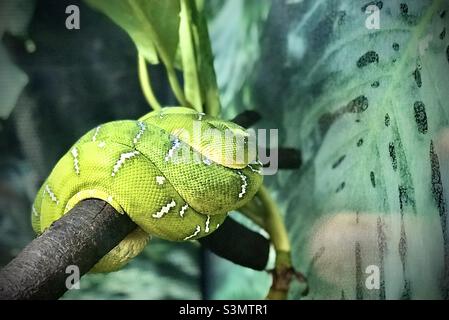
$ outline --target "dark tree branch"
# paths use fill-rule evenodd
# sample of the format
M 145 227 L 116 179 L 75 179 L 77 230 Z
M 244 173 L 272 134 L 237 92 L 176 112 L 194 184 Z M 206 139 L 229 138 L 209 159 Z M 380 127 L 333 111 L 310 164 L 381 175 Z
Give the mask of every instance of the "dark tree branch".
M 293 148 L 282 147 L 278 148 L 278 168 L 281 169 L 298 169 L 301 167 L 302 163 L 302 156 L 300 151 L 294 148 Z M 269 167 L 269 164 L 265 165 Z
M 208 236 L 198 240 L 203 246 L 218 255 L 243 266 L 257 270 L 264 270 L 268 262 L 269 254 L 270 241 L 259 234 L 245 227 L 231 218 L 227 218 L 217 231 Z
M 247 128 L 253 125 L 258 122 L 261 118 L 260 114 L 258 112 L 250 110 L 246 110 L 239 114 L 234 118 L 231 121 L 245 128 Z

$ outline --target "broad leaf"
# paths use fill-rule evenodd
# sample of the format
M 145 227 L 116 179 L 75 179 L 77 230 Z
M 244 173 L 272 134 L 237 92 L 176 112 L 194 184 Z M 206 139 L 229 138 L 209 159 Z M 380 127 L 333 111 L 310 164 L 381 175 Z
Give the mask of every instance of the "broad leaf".
M 6 119 L 10 115 L 22 91 L 28 82 L 28 76 L 12 62 L 8 53 L 2 43 L 0 43 L 0 95 L 1 99 L 0 108 L 0 119 Z M 34 11 L 34 1 L 30 0 L 5 0 L 0 3 L 0 12 L 2 12 L 2 21 L 0 21 L 0 40 L 6 31 L 15 36 L 22 36 L 26 35 L 28 26 Z
M 212 50 L 209 38 L 208 29 L 202 8 L 197 7 L 195 0 L 181 0 L 180 46 L 180 53 L 182 60 L 182 66 L 184 81 L 185 94 L 190 103 L 194 105 L 197 110 L 201 110 L 204 105 L 204 111 L 208 114 L 215 116 L 220 113 L 220 104 L 216 77 L 213 62 Z
M 280 126 L 280 142 L 300 148 L 304 157 L 303 169 L 295 172 L 280 172 L 270 184 L 284 210 L 293 248 L 295 267 L 308 273 L 310 288 L 309 298 L 376 299 L 447 298 L 449 294 L 449 235 L 448 225 L 449 191 L 449 49 L 449 3 L 443 0 L 425 1 L 342 1 L 305 1 L 273 2 L 265 27 L 260 58 L 255 71 L 247 77 L 251 81 L 235 89 L 235 101 L 241 101 L 246 91 L 250 91 L 248 101 L 259 108 L 269 127 Z M 370 15 L 365 12 L 369 5 L 377 5 L 380 10 L 380 29 L 368 29 L 365 24 Z M 290 293 L 292 298 L 300 298 L 300 288 L 295 286 Z M 217 69 L 218 78 L 225 70 Z M 229 56 L 229 62 L 237 56 Z M 234 272 L 234 278 L 242 278 Z
M 261 29 L 269 11 L 271 1 L 267 0 L 251 1 L 233 0 L 229 0 L 223 3 L 219 1 L 206 2 L 206 5 L 212 6 L 217 3 L 223 4 L 219 11 L 217 8 L 217 14 L 213 17 L 208 17 L 210 33 L 212 43 L 214 59 L 214 63 L 217 73 L 217 78 L 222 105 L 226 107 L 235 103 L 235 95 L 241 90 L 253 71 L 256 63 L 259 58 Z
M 28 78 L 26 74 L 15 65 L 13 64 L 4 47 L 0 42 L 0 95 L 1 99 L 0 108 L 0 119 L 4 119 L 8 118 L 13 109 L 17 102 L 22 91 L 28 82 Z
M 103 12 L 128 33 L 133 40 L 139 50 L 150 63 L 158 63 L 158 54 L 165 63 L 169 63 L 173 65 L 178 44 L 179 16 L 180 7 L 178 1 L 142 0 L 86 0 L 89 4 Z

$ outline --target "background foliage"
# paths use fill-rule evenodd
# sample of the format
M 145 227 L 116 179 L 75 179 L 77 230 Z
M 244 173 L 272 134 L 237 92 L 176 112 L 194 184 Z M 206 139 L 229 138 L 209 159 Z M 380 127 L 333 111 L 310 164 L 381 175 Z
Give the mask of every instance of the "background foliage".
M 34 236 L 30 223 L 30 207 L 38 188 L 56 162 L 80 136 L 98 124 L 116 119 L 138 118 L 149 110 L 140 90 L 137 73 L 135 46 L 125 33 L 106 17 L 79 1 L 40 0 L 35 3 L 35 9 L 27 29 L 20 37 L 9 32 L 5 33 L 2 40 L 14 62 L 29 78 L 29 83 L 18 99 L 8 119 L 1 120 L 0 143 L 0 257 L 2 266 L 11 260 Z M 202 256 L 198 247 L 191 243 L 177 244 L 155 240 L 142 254 L 123 270 L 109 274 L 88 275 L 82 278 L 81 290 L 67 292 L 63 299 L 197 299 L 201 297 L 202 278 L 200 271 Z M 155 66 L 151 71 L 155 80 L 153 86 L 162 102 L 171 105 L 174 101 L 166 82 L 164 70 Z M 78 4 L 81 14 L 81 30 L 70 31 L 65 28 L 65 7 L 70 4 Z M 36 50 L 29 51 L 26 44 L 31 40 Z M 35 2 L 27 1 L 26 8 Z M 3 95 L 0 99 L 4 104 Z
M 224 119 L 231 118 L 244 109 L 255 109 L 264 116 L 258 127 L 279 129 L 279 145 L 301 148 L 304 164 L 300 170 L 279 173 L 265 179 L 284 212 L 292 243 L 295 267 L 308 274 L 311 290 L 307 298 L 370 299 L 448 298 L 449 252 L 447 215 L 449 182 L 449 108 L 448 104 L 449 44 L 446 32 L 449 27 L 449 5 L 447 1 L 289 0 L 205 0 Z M 103 15 L 76 1 L 82 12 L 81 31 L 65 30 L 65 1 L 38 1 L 27 32 L 18 35 L 10 31 L 3 34 L 3 41 L 15 63 L 30 79 L 8 119 L 0 121 L 0 246 L 2 263 L 9 261 L 31 238 L 28 207 L 38 186 L 53 165 L 77 137 L 97 124 L 114 119 L 135 118 L 148 111 L 137 82 L 135 48 L 127 34 Z M 147 247 L 144 254 L 122 271 L 112 274 L 86 276 L 82 290 L 68 293 L 64 298 L 200 298 L 200 286 L 206 295 L 215 298 L 263 298 L 269 285 L 269 275 L 239 267 L 215 257 L 205 256 L 193 244 L 175 245 L 159 241 Z M 158 97 L 165 105 L 174 103 L 161 69 L 156 66 L 150 70 Z M 380 30 L 370 30 L 365 27 L 366 6 L 375 3 L 380 9 Z M 378 290 L 367 290 L 365 268 L 370 265 L 379 266 L 382 284 Z M 293 285 L 289 298 L 300 298 L 299 287 Z M 178 67 L 181 60 L 170 54 Z
M 448 142 L 449 107 L 447 101 L 449 69 L 449 49 L 446 31 L 449 27 L 448 1 L 272 1 L 267 17 L 255 1 L 226 1 L 222 12 L 245 6 L 245 15 L 234 15 L 233 24 L 246 31 L 232 36 L 227 35 L 224 19 L 218 14 L 211 24 L 218 77 L 227 115 L 251 106 L 261 112 L 266 121 L 259 126 L 280 128 L 280 144 L 297 147 L 302 150 L 304 165 L 298 172 L 281 172 L 268 180 L 286 214 L 296 267 L 308 273 L 311 289 L 307 298 L 372 299 L 447 298 L 449 254 L 447 214 L 449 181 Z M 366 9 L 372 3 L 380 8 L 380 30 L 365 29 Z M 365 285 L 366 268 L 371 265 L 379 266 L 381 282 L 379 290 L 368 290 Z M 237 283 L 238 279 L 265 286 L 263 282 L 254 281 L 261 274 L 248 275 L 246 270 L 237 271 L 223 272 Z M 228 283 L 220 283 L 216 296 L 229 289 Z M 292 288 L 290 298 L 300 298 L 298 289 Z M 234 296 L 246 296 L 235 285 Z M 246 70 L 239 73 L 228 70 Z

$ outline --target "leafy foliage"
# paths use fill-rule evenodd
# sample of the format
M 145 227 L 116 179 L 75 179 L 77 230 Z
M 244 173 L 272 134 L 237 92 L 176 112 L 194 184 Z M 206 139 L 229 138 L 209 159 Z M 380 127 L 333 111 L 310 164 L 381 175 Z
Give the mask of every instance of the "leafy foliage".
M 199 271 L 196 264 L 198 249 L 191 243 L 173 245 L 165 241 L 154 239 L 145 249 L 142 253 L 121 270 L 113 273 L 105 274 L 89 274 L 82 277 L 80 283 L 80 290 L 68 290 L 62 299 L 200 299 L 200 293 L 198 283 Z
M 104 13 L 125 30 L 133 40 L 139 51 L 145 57 L 147 61 L 154 64 L 158 63 L 160 58 L 167 69 L 171 86 L 181 105 L 194 107 L 198 111 L 205 110 L 208 114 L 217 115 L 220 110 L 215 74 L 212 65 L 212 56 L 206 23 L 203 16 L 198 8 L 195 0 L 160 1 L 156 0 L 147 1 L 143 0 L 114 0 L 110 1 L 94 0 L 85 0 L 90 4 Z M 184 94 L 181 92 L 174 69 L 175 66 L 183 71 L 184 89 Z
M 6 119 L 12 111 L 23 89 L 28 81 L 28 76 L 14 64 L 1 42 L 0 44 L 0 96 L 2 99 L 0 106 L 0 119 Z M 18 1 L 4 0 L 0 5 L 3 20 L 0 26 L 0 39 L 2 39 L 5 32 L 17 36 L 25 36 L 30 19 L 34 9 L 34 4 L 32 0 L 22 0 Z
M 239 108 L 256 106 L 268 120 L 262 125 L 280 128 L 281 141 L 302 150 L 304 165 L 300 171 L 279 174 L 270 182 L 286 212 L 286 219 L 292 241 L 295 267 L 308 272 L 311 289 L 308 298 L 380 298 L 447 298 L 449 244 L 447 219 L 449 176 L 447 169 L 449 165 L 447 87 L 449 73 L 448 42 L 446 31 L 449 27 L 447 1 L 309 1 L 273 2 L 260 41 L 261 49 L 254 67 L 246 76 L 247 82 L 225 83 L 228 88 L 234 87 L 232 104 Z M 364 22 L 369 16 L 364 12 L 368 4 L 377 4 L 380 10 L 380 29 L 367 29 Z M 365 286 L 367 266 L 376 266 L 380 274 L 379 289 L 370 290 Z M 219 79 L 246 49 L 234 51 L 221 47 L 220 56 L 228 57 L 226 69 L 216 69 Z M 300 298 L 298 288 L 291 288 L 291 298 Z M 233 270 L 233 279 L 245 279 Z M 220 38 L 212 38 L 216 44 Z
M 178 46 L 179 36 L 179 19 L 178 17 L 180 9 L 179 1 L 138 0 L 112 0 L 108 1 L 96 0 L 85 0 L 92 6 L 100 10 L 108 16 L 128 33 L 133 40 L 139 50 L 146 58 L 150 63 L 158 63 L 158 53 L 164 57 L 166 63 L 173 64 Z

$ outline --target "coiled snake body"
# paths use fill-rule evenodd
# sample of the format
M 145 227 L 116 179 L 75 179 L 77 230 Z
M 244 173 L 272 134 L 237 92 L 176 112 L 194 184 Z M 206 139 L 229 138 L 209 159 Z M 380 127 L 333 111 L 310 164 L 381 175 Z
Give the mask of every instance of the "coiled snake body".
M 251 200 L 261 185 L 260 165 L 254 162 L 256 156 L 247 156 L 241 164 L 233 160 L 241 147 L 237 143 L 217 145 L 216 136 L 195 137 L 195 125 L 203 131 L 213 128 L 221 132 L 230 131 L 237 137 L 247 137 L 246 131 L 234 123 L 213 118 L 188 108 L 171 107 L 150 113 L 136 121 L 132 120 L 113 121 L 97 127 L 81 137 L 59 161 L 38 192 L 32 210 L 32 228 L 39 234 L 81 201 L 88 198 L 98 198 L 107 202 L 120 212 L 127 214 L 139 226 L 97 263 L 91 271 L 106 272 L 119 269 L 143 249 L 151 235 L 174 241 L 194 240 L 207 235 L 216 230 L 226 217 L 227 213 L 242 206 Z M 182 153 L 182 159 L 176 156 Z

